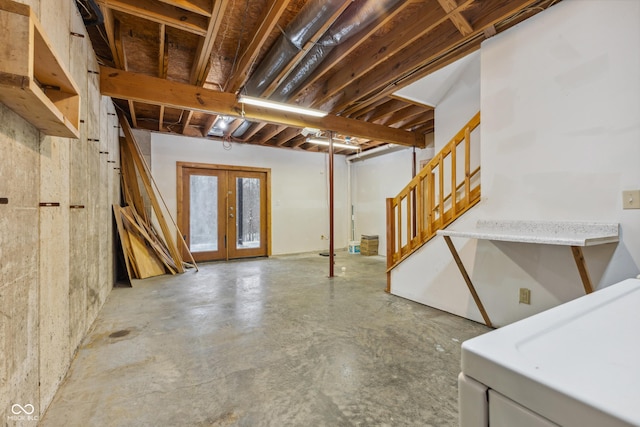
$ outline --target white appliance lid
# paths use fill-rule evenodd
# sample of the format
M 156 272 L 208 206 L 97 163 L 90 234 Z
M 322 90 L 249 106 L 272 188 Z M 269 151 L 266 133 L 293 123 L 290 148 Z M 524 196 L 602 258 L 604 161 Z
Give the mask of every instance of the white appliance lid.
M 629 279 L 465 342 L 462 347 L 462 371 L 468 375 L 526 407 L 563 426 L 608 425 L 640 425 L 640 280 Z

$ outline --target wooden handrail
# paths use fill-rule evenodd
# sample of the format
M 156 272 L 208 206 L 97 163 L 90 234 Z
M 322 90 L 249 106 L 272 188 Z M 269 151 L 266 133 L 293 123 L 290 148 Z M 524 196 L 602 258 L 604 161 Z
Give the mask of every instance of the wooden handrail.
M 480 112 L 478 112 L 409 183 L 396 197 L 387 199 L 387 273 L 436 235 L 437 230 L 445 228 L 480 201 L 480 183 L 479 178 L 480 166 L 471 171 L 471 132 L 480 125 Z M 464 144 L 464 153 L 458 153 L 458 146 Z M 388 279 L 387 291 L 390 292 L 390 283 Z M 464 169 L 464 176 L 458 172 Z

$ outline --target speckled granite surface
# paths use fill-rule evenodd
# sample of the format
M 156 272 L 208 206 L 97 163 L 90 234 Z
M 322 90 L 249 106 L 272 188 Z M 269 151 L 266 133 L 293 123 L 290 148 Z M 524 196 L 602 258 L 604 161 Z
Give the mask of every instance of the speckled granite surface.
M 474 229 L 464 230 L 447 229 L 438 231 L 439 235 L 454 237 L 461 237 L 490 240 L 545 244 L 577 246 L 588 246 L 600 244 L 617 242 L 619 238 L 619 223 L 578 222 L 529 221 L 515 220 L 479 220 Z

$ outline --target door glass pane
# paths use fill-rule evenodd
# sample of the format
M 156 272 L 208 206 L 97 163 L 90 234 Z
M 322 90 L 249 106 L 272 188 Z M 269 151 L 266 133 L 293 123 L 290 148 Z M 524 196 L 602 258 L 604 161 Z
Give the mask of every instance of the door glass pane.
M 236 178 L 236 234 L 237 238 L 236 245 L 236 249 L 252 248 L 256 248 L 260 247 L 261 236 L 260 235 L 260 179 L 256 178 Z
M 190 228 L 190 250 L 194 252 L 218 251 L 218 193 L 218 178 L 214 176 L 190 175 L 190 206 L 189 210 Z

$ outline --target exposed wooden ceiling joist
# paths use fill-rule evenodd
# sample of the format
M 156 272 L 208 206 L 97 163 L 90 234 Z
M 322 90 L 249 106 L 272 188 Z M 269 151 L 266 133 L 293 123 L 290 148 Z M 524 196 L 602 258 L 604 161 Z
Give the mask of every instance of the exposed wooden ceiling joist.
M 358 137 L 385 141 L 408 146 L 425 147 L 425 141 L 421 135 L 411 132 L 333 115 L 319 118 L 290 113 L 276 113 L 272 110 L 247 105 L 243 108 L 237 101 L 235 94 L 219 92 L 207 89 L 106 67 L 100 67 L 101 94 L 119 99 L 125 99 L 144 103 L 200 112 L 220 114 L 300 128 L 309 127 L 325 130 L 332 130 L 347 135 Z
M 280 146 L 281 146 L 285 145 L 288 141 L 292 139 L 298 135 L 300 129 L 292 128 L 288 128 L 283 131 L 279 133 L 273 142 L 273 145 Z
M 108 8 L 126 13 L 156 22 L 161 23 L 189 32 L 202 36 L 207 35 L 208 25 L 208 21 L 207 17 L 182 9 L 167 4 L 152 0 L 97 0 L 101 5 Z
M 295 148 L 317 152 L 319 147 L 305 142 L 305 137 L 297 134 L 303 126 L 334 130 L 348 135 L 365 134 L 357 141 L 366 149 L 390 141 L 403 141 L 405 145 L 424 144 L 425 134 L 433 132 L 433 107 L 393 96 L 397 90 L 479 48 L 482 41 L 562 1 L 558 0 L 398 0 L 391 3 L 375 0 L 336 0 L 331 3 L 339 11 L 321 11 L 323 0 L 97 0 L 105 18 L 102 26 L 87 28 L 100 64 L 131 72 L 139 84 L 146 84 L 145 76 L 158 76 L 153 84 L 164 90 L 169 86 L 157 85 L 158 81 L 182 82 L 181 93 L 147 94 L 145 87 L 123 86 L 118 80 L 119 108 L 128 112 L 136 127 L 195 136 L 220 135 L 223 131 L 226 139 L 254 144 Z M 310 25 L 304 37 L 308 44 L 272 74 L 279 74 L 263 96 L 272 93 L 284 94 L 276 86 L 294 70 L 299 77 L 296 64 L 311 64 L 303 72 L 304 78 L 286 95 L 289 103 L 319 108 L 334 114 L 322 121 L 245 107 L 245 115 L 252 123 L 237 119 L 224 130 L 218 128 L 218 115 L 238 116 L 241 112 L 234 96 L 266 61 L 272 47 L 280 37 L 287 37 L 288 25 L 304 26 L 303 17 L 325 25 L 317 32 L 317 25 Z M 320 40 L 328 48 L 316 63 L 303 58 L 307 49 Z M 222 101 L 222 108 L 213 109 L 213 100 Z M 304 11 L 307 6 L 314 11 L 312 16 Z
M 382 28 L 398 14 L 412 3 L 407 1 L 398 4 L 391 10 L 374 21 L 367 28 L 363 30 L 360 37 L 354 37 L 339 45 L 334 49 L 330 53 L 319 68 L 313 72 L 303 85 L 297 92 L 297 94 L 301 93 L 305 88 L 310 86 L 318 81 L 328 72 L 338 65 L 344 60 L 362 44 Z
M 384 61 L 376 63 L 376 73 L 370 72 L 360 78 L 338 93 L 338 100 L 332 104 L 333 110 L 340 111 L 351 107 L 355 99 L 367 98 L 370 103 L 379 97 L 388 95 L 396 90 L 398 81 L 403 80 L 402 84 L 409 84 L 426 74 L 424 67 L 437 60 L 441 56 L 449 52 L 456 52 L 456 48 L 466 42 L 466 49 L 478 48 L 483 38 L 483 33 L 485 28 L 493 25 L 511 15 L 513 6 L 524 8 L 536 2 L 536 0 L 512 0 L 507 3 L 497 0 L 489 0 L 490 6 L 488 13 L 474 23 L 475 31 L 467 37 L 461 35 L 454 25 L 438 25 L 419 39 L 413 44 L 401 50 L 396 54 Z M 407 70 L 404 77 L 393 71 L 399 68 Z M 461 10 L 466 3 L 464 3 L 455 10 Z M 450 12 L 447 17 L 454 13 Z
M 457 9 L 458 5 L 455 0 L 438 0 L 440 5 L 448 15 L 452 23 L 453 23 L 463 36 L 470 35 L 474 30 L 464 16 Z
M 252 124 L 248 131 L 243 134 L 241 140 L 245 142 L 250 140 L 261 130 L 265 127 L 270 125 L 267 123 L 264 122 L 260 123 L 256 123 Z
M 370 75 L 384 77 L 392 81 L 398 76 L 397 69 L 406 70 L 405 65 L 402 61 L 402 56 L 414 57 L 420 52 L 401 55 L 407 50 L 432 51 L 429 46 L 424 46 L 424 36 L 431 38 L 434 31 L 441 32 L 441 23 L 448 22 L 451 15 L 462 11 L 475 1 L 467 0 L 449 13 L 444 13 L 441 9 L 433 10 L 425 3 L 422 14 L 416 14 L 410 22 L 398 27 L 394 33 L 381 36 L 378 41 L 379 49 L 366 52 L 348 65 L 339 69 L 324 84 L 331 89 L 325 92 L 323 97 L 314 99 L 313 106 L 322 106 L 346 88 L 354 83 L 354 76 L 361 76 Z M 387 65 L 384 73 L 380 72 L 379 67 Z M 434 39 L 438 40 L 442 35 L 438 34 Z M 375 91 L 367 87 L 369 93 Z M 363 94 L 357 93 L 359 99 Z M 345 94 L 344 98 L 353 95 Z M 338 111 L 341 107 L 333 107 Z M 376 90 L 380 86 L 373 86 Z
M 211 18 L 208 23 L 206 35 L 199 42 L 196 55 L 196 59 L 192 68 L 190 80 L 191 84 L 202 86 L 206 79 L 209 67 L 212 49 L 229 2 L 229 0 L 216 0 L 211 14 Z
M 204 16 L 211 17 L 211 0 L 159 0 L 162 2 L 179 8 L 199 14 Z
M 324 23 L 310 38 L 306 45 L 302 47 L 290 62 L 287 67 L 282 70 L 275 78 L 271 84 L 266 88 L 262 96 L 267 97 L 271 95 L 282 81 L 291 73 L 305 56 L 308 50 L 324 35 L 327 30 L 333 23 L 352 2 L 352 0 L 344 0 L 343 4 L 338 8 L 335 11 L 331 16 L 327 17 Z
M 225 88 L 226 92 L 236 93 L 245 83 L 251 66 L 260 52 L 269 36 L 272 32 L 288 5 L 288 0 L 272 0 L 269 7 L 261 18 L 260 22 L 260 26 L 253 36 L 252 40 L 240 57 L 238 62 L 229 78 Z

